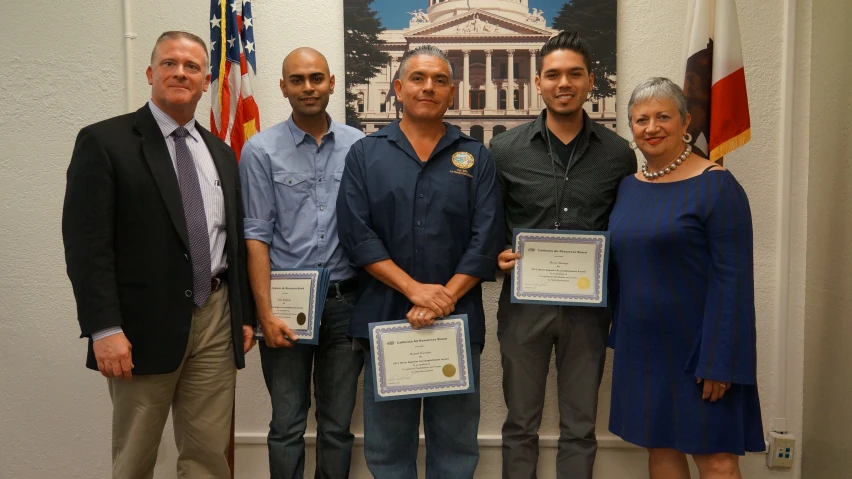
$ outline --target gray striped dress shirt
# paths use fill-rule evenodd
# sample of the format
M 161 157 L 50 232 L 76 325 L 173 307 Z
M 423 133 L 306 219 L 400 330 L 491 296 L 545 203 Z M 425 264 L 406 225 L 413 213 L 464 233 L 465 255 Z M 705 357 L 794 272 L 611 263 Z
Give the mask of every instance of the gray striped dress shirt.
M 198 176 L 204 207 L 211 249 L 211 271 L 213 277 L 227 269 L 227 258 L 225 250 L 226 235 L 224 199 L 220 179 L 211 155 L 207 147 L 196 128 L 196 122 L 194 118 L 184 125 L 179 125 L 176 121 L 149 100 L 148 104 L 155 119 L 164 137 L 176 175 L 178 174 L 175 152 L 175 143 L 172 134 L 178 127 L 182 126 L 189 131 L 186 143 L 192 155 Z M 96 340 L 122 332 L 121 327 L 112 327 L 93 333 L 92 338 Z

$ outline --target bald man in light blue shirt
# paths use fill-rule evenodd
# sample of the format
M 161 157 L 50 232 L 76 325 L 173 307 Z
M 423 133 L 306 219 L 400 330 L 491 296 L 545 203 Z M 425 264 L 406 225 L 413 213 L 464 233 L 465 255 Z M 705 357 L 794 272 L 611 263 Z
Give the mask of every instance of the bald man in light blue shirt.
M 302 478 L 304 473 L 304 437 L 310 405 L 311 375 L 313 367 L 317 417 L 316 477 L 348 478 L 353 438 L 349 428 L 363 361 L 360 352 L 355 352 L 347 335 L 351 310 L 360 295 L 359 280 L 338 242 L 336 201 L 346 155 L 350 145 L 365 135 L 358 130 L 333 121 L 325 111 L 335 83 L 324 56 L 313 49 L 301 48 L 290 53 L 283 63 L 280 87 L 294 109 L 289 119 L 251 137 L 241 151 L 240 176 L 246 213 L 245 226 L 250 281 L 257 305 L 258 321 L 265 335 L 260 350 L 263 371 L 273 409 L 268 440 L 270 471 L 273 478 Z M 318 346 L 298 344 L 296 335 L 272 313 L 270 295 L 270 275 L 273 268 L 327 268 L 331 274 L 331 282 L 321 321 Z

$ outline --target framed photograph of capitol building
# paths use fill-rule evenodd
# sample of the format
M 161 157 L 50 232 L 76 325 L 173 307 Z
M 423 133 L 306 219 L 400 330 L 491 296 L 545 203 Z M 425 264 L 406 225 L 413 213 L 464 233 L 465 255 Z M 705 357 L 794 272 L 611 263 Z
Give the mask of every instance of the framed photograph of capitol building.
M 577 31 L 588 40 L 592 49 L 592 70 L 596 77 L 595 87 L 584 107 L 593 120 L 615 130 L 616 56 L 616 16 L 617 0 L 438 0 L 344 0 L 344 46 L 346 53 L 346 75 L 347 123 L 369 134 L 402 116 L 402 105 L 396 101 L 393 85 L 403 53 L 420 45 L 431 44 L 446 52 L 452 64 L 456 96 L 444 120 L 486 144 L 495 135 L 535 118 L 545 108 L 534 82 L 538 50 L 552 36 L 563 30 Z

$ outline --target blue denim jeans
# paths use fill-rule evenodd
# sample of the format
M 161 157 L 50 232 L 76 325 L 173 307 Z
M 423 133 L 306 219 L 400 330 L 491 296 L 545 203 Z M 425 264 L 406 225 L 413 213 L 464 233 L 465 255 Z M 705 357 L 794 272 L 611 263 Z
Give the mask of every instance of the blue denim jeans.
M 316 403 L 317 437 L 315 478 L 348 478 L 354 437 L 349 429 L 357 392 L 358 380 L 363 362 L 361 351 L 353 351 L 352 342 L 347 336 L 348 326 L 353 306 L 361 292 L 351 292 L 339 297 L 329 296 L 325 304 L 321 321 L 318 345 L 297 344 L 292 348 L 269 348 L 260 343 L 260 351 L 263 373 L 272 404 L 272 417 L 268 439 L 270 474 L 273 479 L 301 479 L 304 475 L 305 449 L 304 435 L 310 406 L 311 374 L 313 368 L 314 392 Z
M 477 436 L 480 413 L 479 377 L 481 345 L 472 345 L 471 352 L 472 370 L 475 393 L 376 402 L 374 398 L 374 382 L 370 351 L 364 348 L 364 399 L 365 457 L 369 470 L 376 479 L 417 479 L 416 467 L 419 439 L 419 426 L 422 406 L 426 447 L 426 479 L 472 479 L 478 463 L 479 453 Z

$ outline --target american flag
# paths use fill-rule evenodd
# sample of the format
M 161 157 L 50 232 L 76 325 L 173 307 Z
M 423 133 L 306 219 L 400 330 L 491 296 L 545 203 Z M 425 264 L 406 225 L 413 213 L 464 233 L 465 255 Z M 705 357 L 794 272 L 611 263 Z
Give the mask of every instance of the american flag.
M 229 144 L 235 152 L 238 160 L 245 141 L 260 130 L 258 107 L 253 98 L 252 86 L 256 73 L 256 56 L 250 0 L 211 0 L 210 18 L 211 46 L 211 73 L 212 79 L 211 131 Z

